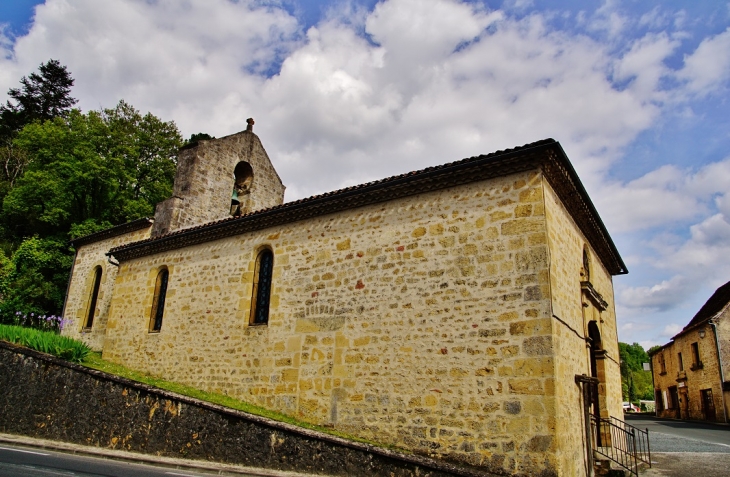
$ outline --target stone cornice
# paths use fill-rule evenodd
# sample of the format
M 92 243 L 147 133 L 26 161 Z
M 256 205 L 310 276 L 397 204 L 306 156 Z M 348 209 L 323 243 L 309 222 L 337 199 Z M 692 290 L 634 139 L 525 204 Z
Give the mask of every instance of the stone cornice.
M 572 166 L 559 143 L 548 139 L 517 148 L 474 157 L 443 165 L 429 168 L 292 202 L 239 217 L 234 217 L 170 233 L 160 237 L 136 242 L 112 249 L 108 252 L 121 262 L 140 257 L 254 231 L 400 198 L 531 170 L 541 170 L 590 243 L 609 272 L 614 275 L 627 273 L 626 267 Z
M 608 303 L 604 300 L 601 294 L 597 292 L 593 286 L 590 281 L 581 281 L 581 289 L 584 295 L 590 299 L 596 307 L 601 311 L 605 311 L 608 307 Z

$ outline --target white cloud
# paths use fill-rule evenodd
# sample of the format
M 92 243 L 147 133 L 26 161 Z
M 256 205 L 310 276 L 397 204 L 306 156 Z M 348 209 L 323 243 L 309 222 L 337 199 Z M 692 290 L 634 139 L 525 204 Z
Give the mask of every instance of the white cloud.
M 726 192 L 730 183 L 730 158 L 723 161 L 708 164 L 695 171 L 670 165 L 661 166 L 639 178 L 625 183 L 613 182 L 600 187 L 594 199 L 605 216 L 610 230 L 616 233 L 643 230 L 681 223 L 706 216 L 716 203 L 718 195 Z
M 598 9 L 592 17 L 588 19 L 588 28 L 593 31 L 604 32 L 610 38 L 616 38 L 628 27 L 631 20 L 626 15 L 622 13 L 619 7 L 621 3 L 617 0 L 606 0 L 602 6 Z
M 690 92 L 700 95 L 705 95 L 714 91 L 730 78 L 730 27 L 722 33 L 712 37 L 704 39 L 695 51 L 684 59 L 685 66 L 678 74 L 678 78 L 685 81 Z
M 683 329 L 683 325 L 673 324 L 668 324 L 670 325 L 666 325 L 662 331 L 661 336 L 667 337 L 670 338 L 674 336 L 678 333 Z
M 50 0 L 36 8 L 35 23 L 27 35 L 16 41 L 12 60 L 0 60 L 0 70 L 10 70 L 16 82 L 49 58 L 56 58 L 69 67 L 76 81 L 74 92 L 80 99 L 79 106 L 86 110 L 112 106 L 122 97 L 134 105 L 177 120 L 185 128 L 197 133 L 200 122 L 221 129 L 232 127 L 231 121 L 242 125 L 246 113 L 240 110 L 255 97 L 255 88 L 261 79 L 254 72 L 264 70 L 290 49 L 298 27 L 296 20 L 281 9 L 259 7 L 252 1 L 231 2 L 224 0 L 157 1 L 121 0 L 114 2 Z
M 619 296 L 622 306 L 630 308 L 665 310 L 678 304 L 685 299 L 688 293 L 688 282 L 683 276 L 676 276 L 669 280 L 665 280 L 657 284 L 650 287 L 645 287 L 627 288 L 621 291 Z
M 630 80 L 629 88 L 640 98 L 647 100 L 661 100 L 665 96 L 663 91 L 658 87 L 661 79 L 670 73 L 669 69 L 664 62 L 677 48 L 681 44 L 677 39 L 670 39 L 668 34 L 664 32 L 658 34 L 650 33 L 633 43 L 630 50 L 616 63 L 615 72 L 615 78 L 620 81 Z

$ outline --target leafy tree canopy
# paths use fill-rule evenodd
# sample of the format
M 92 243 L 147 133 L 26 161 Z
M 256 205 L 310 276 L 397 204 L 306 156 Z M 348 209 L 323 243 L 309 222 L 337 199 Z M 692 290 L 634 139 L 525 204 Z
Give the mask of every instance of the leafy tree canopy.
M 640 399 L 653 399 L 653 385 L 651 373 L 643 370 L 643 363 L 649 363 L 649 356 L 640 344 L 636 343 L 630 344 L 619 342 L 620 370 L 621 371 L 623 396 L 624 400 L 634 402 Z
M 39 66 L 38 72 L 31 73 L 28 77 L 24 77 L 20 80 L 21 88 L 12 88 L 7 92 L 11 99 L 7 101 L 5 105 L 0 106 L 0 138 L 9 139 L 26 125 L 34 121 L 43 121 L 65 116 L 70 112 L 71 108 L 78 101 L 69 95 L 74 82 L 70 72 L 56 60 L 52 59 Z
M 114 225 L 152 214 L 156 203 L 170 197 L 176 164 L 176 155 L 183 141 L 174 122 L 165 122 L 150 113 L 143 116 L 128 103 L 121 101 L 115 108 L 83 114 L 78 110 L 72 110 L 67 117 L 58 117 L 50 121 L 31 123 L 18 133 L 14 143 L 31 157 L 25 173 L 18 179 L 3 201 L 2 217 L 14 236 L 62 236 L 67 239 L 69 232 L 79 233 L 79 227 L 89 230 L 108 225 Z

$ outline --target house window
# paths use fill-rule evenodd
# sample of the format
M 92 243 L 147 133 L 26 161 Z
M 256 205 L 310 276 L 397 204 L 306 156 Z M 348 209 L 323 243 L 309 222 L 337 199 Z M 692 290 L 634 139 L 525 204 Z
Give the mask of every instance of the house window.
M 252 305 L 249 325 L 264 325 L 268 323 L 270 298 L 273 267 L 273 252 L 269 249 L 263 249 L 257 257 L 253 284 Z
M 691 344 L 691 346 L 693 363 L 692 364 L 691 369 L 694 370 L 702 368 L 702 363 L 700 359 L 698 344 L 699 343 L 695 342 Z
M 660 374 L 662 375 L 666 374 L 666 365 L 663 351 L 662 353 L 659 354 Z
M 668 388 L 667 405 L 667 410 L 673 410 L 678 408 L 678 392 L 676 386 L 671 386 Z
M 167 268 L 164 268 L 158 273 L 156 281 L 153 300 L 150 317 L 149 332 L 159 332 L 161 329 L 164 312 L 165 301 L 169 276 L 169 272 Z
M 84 329 L 92 329 L 93 321 L 96 309 L 99 291 L 101 282 L 102 274 L 102 270 L 100 266 L 96 266 L 94 270 L 94 276 L 90 295 L 88 305 L 86 320 L 84 325 Z
M 678 361 L 679 371 L 683 371 L 684 370 L 682 356 L 682 352 L 678 353 Z

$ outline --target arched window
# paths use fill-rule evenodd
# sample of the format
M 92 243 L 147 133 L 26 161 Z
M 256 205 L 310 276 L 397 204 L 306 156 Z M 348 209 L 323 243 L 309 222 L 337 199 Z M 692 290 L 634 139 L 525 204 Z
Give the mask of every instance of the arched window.
M 168 284 L 169 272 L 167 268 L 163 268 L 158 274 L 155 285 L 153 301 L 151 311 L 149 329 L 150 332 L 159 332 L 161 329 L 164 312 L 165 300 Z
M 97 304 L 98 296 L 99 293 L 102 275 L 102 268 L 98 265 L 94 270 L 94 276 L 88 303 L 88 306 L 86 320 L 84 325 L 84 329 L 91 329 L 92 327 Z
M 253 284 L 251 315 L 249 325 L 264 325 L 268 323 L 270 298 L 273 267 L 273 252 L 269 249 L 263 249 L 257 257 Z

